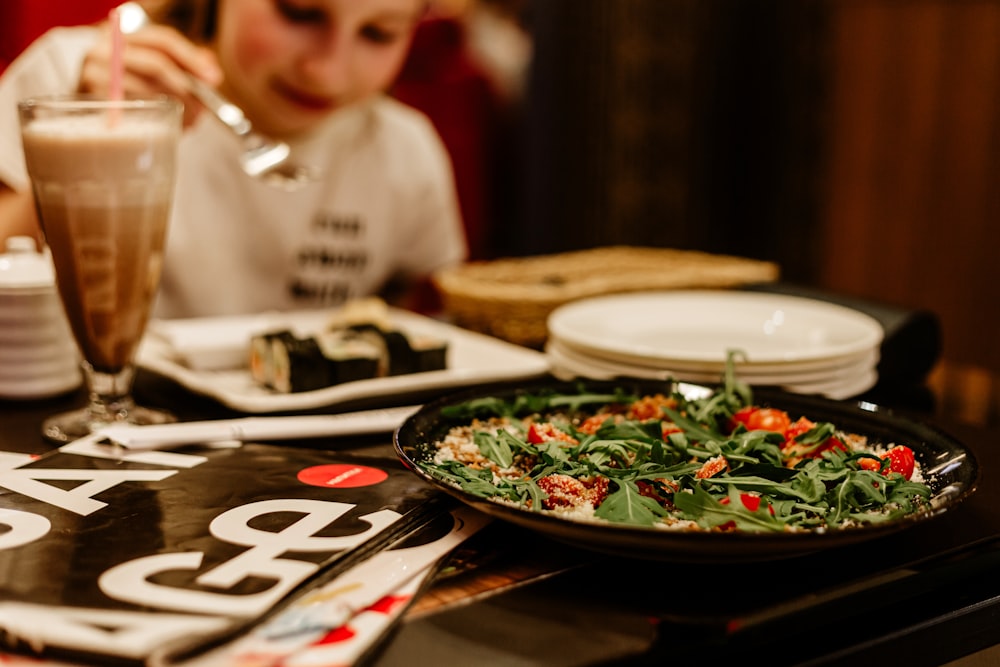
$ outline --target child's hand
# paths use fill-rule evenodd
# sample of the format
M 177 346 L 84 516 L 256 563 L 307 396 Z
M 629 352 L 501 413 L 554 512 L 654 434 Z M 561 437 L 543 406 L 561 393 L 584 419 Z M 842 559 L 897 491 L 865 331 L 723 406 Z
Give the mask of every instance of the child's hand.
M 222 74 L 214 54 L 206 48 L 199 47 L 170 26 L 151 25 L 123 36 L 124 46 L 122 57 L 124 70 L 123 85 L 125 96 L 148 96 L 164 94 L 179 98 L 185 105 L 185 126 L 190 125 L 203 108 L 190 93 L 189 75 L 193 75 L 214 86 L 221 82 Z M 110 93 L 112 42 L 110 27 L 106 25 L 101 38 L 84 59 L 78 87 L 79 92 L 105 96 Z

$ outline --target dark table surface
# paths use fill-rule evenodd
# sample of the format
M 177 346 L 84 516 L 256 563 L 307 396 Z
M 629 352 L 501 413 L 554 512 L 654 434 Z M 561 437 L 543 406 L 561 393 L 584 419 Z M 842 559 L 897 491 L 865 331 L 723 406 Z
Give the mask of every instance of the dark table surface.
M 665 664 L 669 660 L 697 660 L 699 664 L 720 664 L 754 655 L 765 656 L 771 664 L 876 664 L 938 665 L 1000 643 L 1000 488 L 996 483 L 1000 462 L 997 431 L 949 421 L 900 391 L 900 406 L 890 406 L 914 419 L 929 422 L 966 445 L 977 457 L 981 473 L 977 493 L 957 508 L 937 518 L 883 538 L 813 554 L 763 562 L 712 564 L 637 560 L 592 553 L 507 524 L 494 523 L 474 539 L 481 565 L 474 573 L 442 580 L 439 587 L 461 584 L 460 578 L 492 571 L 529 571 L 522 584 L 431 612 L 409 614 L 368 661 L 379 665 L 482 664 L 499 665 Z M 40 454 L 54 448 L 39 433 L 43 418 L 86 401 L 82 391 L 53 399 L 26 402 L 0 401 L 0 450 Z M 139 372 L 135 392 L 143 404 L 169 408 L 182 420 L 234 416 L 231 411 L 153 374 Z M 892 396 L 877 396 L 884 406 Z

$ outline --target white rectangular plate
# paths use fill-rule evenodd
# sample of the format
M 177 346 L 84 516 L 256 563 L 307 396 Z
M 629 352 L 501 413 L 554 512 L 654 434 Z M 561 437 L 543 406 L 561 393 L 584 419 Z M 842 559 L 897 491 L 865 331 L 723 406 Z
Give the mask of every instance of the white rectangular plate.
M 304 410 L 335 405 L 347 401 L 414 393 L 430 390 L 459 388 L 484 383 L 533 378 L 543 375 L 550 369 L 545 354 L 406 311 L 391 308 L 390 314 L 393 324 L 408 334 L 434 337 L 448 341 L 447 366 L 444 370 L 354 381 L 308 392 L 281 394 L 257 385 L 252 379 L 245 361 L 238 367 L 218 368 L 209 363 L 188 364 L 183 360 L 193 357 L 191 349 L 177 349 L 169 341 L 185 341 L 184 346 L 197 345 L 199 340 L 214 340 L 211 331 L 225 332 L 225 338 L 248 350 L 251 333 L 260 330 L 261 316 L 242 316 L 153 322 L 138 354 L 138 365 L 167 377 L 190 390 L 213 398 L 234 409 L 250 413 Z M 290 326 L 297 330 L 315 330 L 329 316 L 330 310 L 267 315 L 268 326 Z M 220 347 L 214 352 L 227 358 L 248 360 L 249 353 L 234 352 L 230 347 Z M 233 335 L 245 326 L 245 335 Z

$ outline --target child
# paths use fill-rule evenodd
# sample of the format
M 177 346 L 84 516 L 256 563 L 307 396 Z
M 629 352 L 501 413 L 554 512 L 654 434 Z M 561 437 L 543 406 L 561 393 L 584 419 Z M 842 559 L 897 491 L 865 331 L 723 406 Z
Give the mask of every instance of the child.
M 143 3 L 157 23 L 125 36 L 124 60 L 126 96 L 175 95 L 185 103 L 187 129 L 179 150 L 178 182 L 157 311 L 159 317 L 206 316 L 328 306 L 356 297 L 379 293 L 402 278 L 412 283 L 440 267 L 463 260 L 466 251 L 449 158 L 427 118 L 384 95 L 402 65 L 427 0 L 172 0 Z M 0 238 L 38 231 L 20 146 L 16 102 L 30 96 L 78 92 L 107 96 L 110 88 L 111 30 L 105 26 L 54 29 L 38 40 L 0 77 Z M 191 97 L 188 73 L 216 86 L 246 113 L 256 130 L 290 143 L 294 162 L 309 167 L 320 179 L 294 192 L 248 177 L 239 166 L 240 145 L 234 136 Z

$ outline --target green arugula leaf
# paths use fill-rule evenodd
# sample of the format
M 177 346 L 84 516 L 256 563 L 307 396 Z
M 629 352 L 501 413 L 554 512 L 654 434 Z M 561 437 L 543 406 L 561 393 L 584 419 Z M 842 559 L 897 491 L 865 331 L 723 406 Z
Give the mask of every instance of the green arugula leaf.
M 662 426 L 660 421 L 653 420 L 648 422 L 626 421 L 619 423 L 607 420 L 597 431 L 597 435 L 603 439 L 610 440 L 639 440 L 651 443 L 662 440 Z
M 454 405 L 446 406 L 441 409 L 442 416 L 454 420 L 470 420 L 474 418 L 491 417 L 489 416 L 502 417 L 511 415 L 509 404 L 501 398 L 493 397 L 484 397 Z
M 694 486 L 690 493 L 678 493 L 674 495 L 674 504 L 683 514 L 686 519 L 693 521 L 706 530 L 732 523 L 734 528 L 751 532 L 761 532 L 765 531 L 778 532 L 784 530 L 785 522 L 777 514 L 772 515 L 767 503 L 763 499 L 756 511 L 752 511 L 745 506 L 737 489 L 733 488 L 727 494 L 725 503 L 713 496 L 700 486 Z
M 590 464 L 596 467 L 610 465 L 624 468 L 629 466 L 630 455 L 636 450 L 625 440 L 595 440 L 588 443 L 587 448 L 580 448 L 579 455 L 586 458 Z
M 537 484 L 534 479 L 521 479 L 519 480 L 511 480 L 508 482 L 512 489 L 516 492 L 521 504 L 529 507 L 535 512 L 543 510 L 543 502 L 547 495 Z
M 473 439 L 482 454 L 501 468 L 509 468 L 513 462 L 513 453 L 507 439 L 503 436 L 506 432 L 502 431 L 496 436 L 490 433 L 483 431 L 478 431 L 473 434 Z
M 537 450 L 533 446 L 522 439 L 520 439 L 505 429 L 500 429 L 497 433 L 497 439 L 510 450 L 512 454 L 520 452 L 530 455 L 534 455 Z
M 534 449 L 543 460 L 559 467 L 563 467 L 570 463 L 570 454 L 567 448 L 560 445 L 560 441 L 555 440 L 537 444 Z
M 617 389 L 614 393 L 608 394 L 583 393 L 575 395 L 555 395 L 548 402 L 548 408 L 563 408 L 576 411 L 587 405 L 621 404 L 626 405 L 633 403 L 639 398 L 633 394 L 627 393 L 621 389 Z
M 595 516 L 609 521 L 634 525 L 653 526 L 669 513 L 653 499 L 640 494 L 638 488 L 633 482 L 624 481 L 618 483 L 618 489 L 608 495 L 595 512 Z
M 697 442 L 701 442 L 724 439 L 721 433 L 705 426 L 700 420 L 698 421 L 687 417 L 679 411 L 664 406 L 663 411 L 675 425 L 682 429 L 685 434 L 688 438 Z
M 426 464 L 421 464 L 421 468 L 431 475 L 458 487 L 471 494 L 485 498 L 489 498 L 498 495 L 499 491 L 492 481 L 492 473 L 487 470 L 474 470 L 457 461 L 449 461 L 441 464 L 432 465 Z
M 830 437 L 835 434 L 836 429 L 833 424 L 826 422 L 817 423 L 809 430 L 796 436 L 795 441 L 800 444 L 807 445 L 821 445 Z

